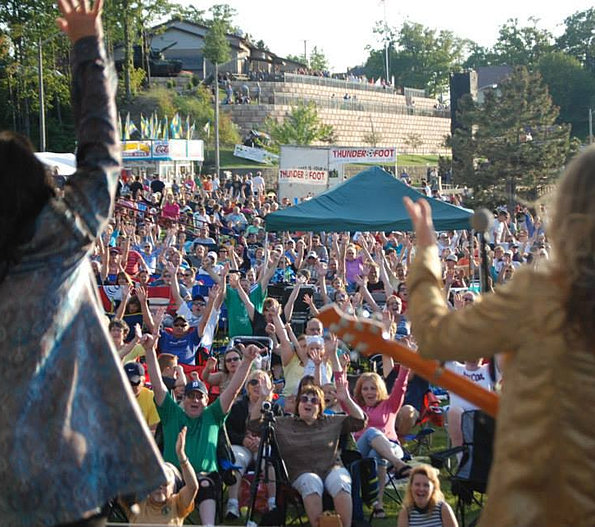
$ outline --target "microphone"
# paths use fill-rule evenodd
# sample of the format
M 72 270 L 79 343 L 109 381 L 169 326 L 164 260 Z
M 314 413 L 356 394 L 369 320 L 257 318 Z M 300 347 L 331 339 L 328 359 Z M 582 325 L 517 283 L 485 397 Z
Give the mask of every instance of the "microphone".
M 489 210 L 482 208 L 474 212 L 470 218 L 470 222 L 472 227 L 476 232 L 480 232 L 485 233 L 491 230 L 494 220 L 493 214 Z

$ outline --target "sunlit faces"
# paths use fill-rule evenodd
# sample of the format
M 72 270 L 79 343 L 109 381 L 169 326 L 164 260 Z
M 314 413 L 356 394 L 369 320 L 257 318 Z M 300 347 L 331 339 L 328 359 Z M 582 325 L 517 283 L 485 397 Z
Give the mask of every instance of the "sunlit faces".
M 323 336 L 323 325 L 321 321 L 317 319 L 313 318 L 308 321 L 305 331 L 306 335 L 313 336 Z
M 362 383 L 361 392 L 361 396 L 366 406 L 375 406 L 378 401 L 378 388 L 375 382 L 371 380 L 367 380 Z
M 297 404 L 298 414 L 300 418 L 308 422 L 316 420 L 319 416 L 321 412 L 321 401 L 315 392 L 305 391 L 299 397 Z
M 150 493 L 149 497 L 152 502 L 159 504 L 165 503 L 169 497 L 173 494 L 175 482 L 175 477 L 173 472 L 170 468 L 166 466 L 165 471 L 167 478 L 166 482 Z
M 427 506 L 434 492 L 435 487 L 431 480 L 426 475 L 418 473 L 414 475 L 411 484 L 411 490 L 413 497 L 416 506 L 423 509 Z
M 231 374 L 235 373 L 239 365 L 241 360 L 241 356 L 239 352 L 234 349 L 227 352 L 224 356 L 223 361 L 224 363 L 223 368 L 226 373 Z
M 332 384 L 325 384 L 322 388 L 324 395 L 325 406 L 328 408 L 333 407 L 337 402 L 337 395 L 335 386 Z
M 178 338 L 183 336 L 186 332 L 188 328 L 188 322 L 184 319 L 180 317 L 178 317 L 174 320 L 173 325 L 173 330 L 172 332 L 173 336 Z
M 194 390 L 184 395 L 183 402 L 182 402 L 185 413 L 191 418 L 200 416 L 207 405 L 208 401 L 208 395 L 198 390 Z

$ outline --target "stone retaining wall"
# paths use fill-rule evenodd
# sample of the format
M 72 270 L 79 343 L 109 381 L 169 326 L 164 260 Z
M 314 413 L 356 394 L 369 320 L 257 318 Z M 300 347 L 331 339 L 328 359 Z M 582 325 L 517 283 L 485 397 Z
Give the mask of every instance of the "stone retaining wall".
M 407 98 L 403 95 L 386 92 L 371 91 L 354 89 L 352 84 L 344 93 L 334 87 L 285 82 L 260 82 L 261 92 L 260 103 L 224 105 L 220 106 L 240 128 L 243 134 L 252 129 L 263 130 L 263 123 L 268 117 L 279 120 L 285 117 L 299 100 L 314 101 L 317 105 L 319 115 L 324 123 L 332 125 L 335 131 L 335 144 L 343 146 L 354 146 L 371 145 L 374 141 L 376 146 L 396 146 L 399 153 L 450 155 L 450 150 L 444 146 L 445 139 L 450 132 L 450 113 L 436 108 L 437 102 L 432 99 L 417 97 Z M 253 97 L 256 83 L 246 82 Z M 235 83 L 234 90 L 238 90 L 241 84 Z M 351 99 L 343 99 L 346 92 Z

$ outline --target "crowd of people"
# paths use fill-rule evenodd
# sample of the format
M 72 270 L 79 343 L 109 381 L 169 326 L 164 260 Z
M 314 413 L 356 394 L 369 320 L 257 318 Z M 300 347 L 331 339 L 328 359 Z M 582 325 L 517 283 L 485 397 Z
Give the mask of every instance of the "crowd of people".
M 463 359 L 446 365 L 489 391 L 503 385 L 495 464 L 484 525 L 553 525 L 572 518 L 572 525 L 587 525 L 594 512 L 591 483 L 594 461 L 588 424 L 572 391 L 582 378 L 582 400 L 593 401 L 591 374 L 595 369 L 591 336 L 593 253 L 591 243 L 593 150 L 580 157 L 568 171 L 553 219 L 545 207 L 495 210 L 488 261 L 492 295 L 480 295 L 476 281 L 481 251 L 469 231 L 434 232 L 428 202 L 405 200 L 416 232 L 266 233 L 265 216 L 290 204 L 267 192 L 262 175 L 188 176 L 171 182 L 140 176 L 118 182 L 119 157 L 112 71 L 102 43 L 101 0 L 93 4 L 61 0 L 59 26 L 73 43 L 73 98 L 78 136 L 77 171 L 60 190 L 53 186 L 26 139 L 11 133 L 0 134 L 3 180 L 12 193 L 3 197 L 0 267 L 2 338 L 7 342 L 0 411 L 0 442 L 9 454 L 0 471 L 0 507 L 9 525 L 102 525 L 111 499 L 133 523 L 181 524 L 192 513 L 194 523 L 214 525 L 224 483 L 230 488 L 224 516 L 231 521 L 240 517 L 239 478 L 257 461 L 266 411 L 275 415 L 276 454 L 284 461 L 284 472 L 264 464 L 268 510 L 275 511 L 280 477 L 300 495 L 311 525 L 317 527 L 322 516 L 324 491 L 329 493 L 342 525 L 352 525 L 352 479 L 339 454 L 348 449 L 378 461 L 381 488 L 372 513 L 385 518 L 382 489 L 387 473 L 408 481 L 398 526 L 457 526 L 457 520 L 442 495 L 437 471 L 428 465 L 412 466 L 406 460 L 404 439 L 418 421 L 430 384 L 385 355 L 381 367 L 351 364 L 350 348 L 316 317 L 323 306 L 334 303 L 347 313 L 381 320 L 388 337 L 440 360 Z M 457 429 L 462 411 L 472 408 L 465 400 L 451 398 L 449 432 L 454 445 L 462 441 Z M 550 222 L 555 247 L 566 251 L 568 274 L 547 265 L 551 247 L 544 227 Z M 532 411 L 537 433 L 516 437 Z M 553 465 L 560 480 L 535 493 Z M 484 361 L 503 349 L 511 350 L 506 361 Z M 220 455 L 221 444 L 233 453 L 225 467 Z M 558 483 L 572 475 L 576 492 Z M 530 397 L 536 382 L 544 401 Z M 522 445 L 522 456 L 510 445 L 513 440 Z M 570 449 L 566 456 L 557 449 L 564 444 Z M 573 343 L 571 352 L 559 334 Z M 566 401 L 561 412 L 553 406 Z M 120 196 L 113 207 L 117 184 Z
M 267 233 L 263 225 L 267 214 L 290 205 L 266 190 L 261 173 L 257 174 L 191 177 L 167 185 L 158 176 L 130 178 L 120 182 L 120 195 L 113 217 L 95 247 L 92 260 L 113 340 L 125 367 L 134 369 L 133 388 L 137 382 L 137 367 L 146 361 L 156 402 L 137 397 L 149 427 L 155 428 L 155 414 L 167 427 L 174 404 L 180 404 L 178 421 L 164 436 L 165 460 L 176 466 L 175 441 L 182 423 L 189 427 L 187 441 L 194 440 L 192 419 L 222 406 L 213 428 L 222 427 L 221 418 L 230 410 L 226 426 L 238 468 L 238 479 L 229 489 L 225 515 L 229 520 L 240 517 L 239 479 L 254 462 L 258 448 L 261 402 L 271 400 L 279 417 L 277 431 L 290 482 L 301 492 L 312 525 L 321 512 L 323 489 L 331 492 L 344 525 L 351 523 L 350 501 L 340 496 L 350 489 L 344 469 L 337 481 L 333 477 L 340 435 L 349 432 L 361 456 L 377 458 L 381 489 L 373 512 L 376 517 L 386 517 L 382 495 L 387 471 L 399 477 L 408 478 L 411 468 L 404 460 L 404 438 L 416 424 L 429 384 L 385 356 L 380 374 L 373 371 L 359 374 L 349 390 L 347 374 L 367 368 L 350 364 L 349 350 L 324 328 L 316 316 L 324 305 L 334 303 L 347 313 L 382 319 L 393 338 L 415 349 L 408 312 L 407 275 L 418 245 L 414 233 L 401 232 L 310 233 Z M 540 266 L 550 249 L 542 227 L 548 211 L 541 206 L 534 214 L 520 208 L 512 215 L 504 209 L 495 210 L 489 264 L 493 288 L 500 288 L 520 266 Z M 440 260 L 443 297 L 452 310 L 462 310 L 479 299 L 477 280 L 479 257 L 476 241 L 465 231 L 439 232 L 435 244 Z M 449 368 L 492 391 L 500 381 L 499 364 L 488 374 L 488 365 L 481 360 L 447 363 Z M 219 485 L 214 450 L 188 456 L 202 482 Z M 314 424 L 333 436 L 327 461 L 313 464 L 309 449 Z M 460 420 L 462 412 L 476 407 L 453 395 L 448 417 L 452 445 L 461 445 Z M 215 496 L 198 490 L 200 522 L 209 524 L 214 521 L 215 507 L 201 505 Z M 252 338 L 249 343 L 267 351 L 265 360 L 258 355 L 250 372 L 241 341 Z M 275 484 L 268 484 L 267 508 L 276 508 Z M 343 425 L 334 415 L 355 416 L 356 420 Z M 216 433 L 205 437 L 215 450 Z M 299 443 L 300 425 L 307 439 Z M 431 189 L 422 187 L 419 192 L 431 194 Z M 148 334 L 151 346 L 142 345 Z M 448 505 L 440 509 L 448 518 Z

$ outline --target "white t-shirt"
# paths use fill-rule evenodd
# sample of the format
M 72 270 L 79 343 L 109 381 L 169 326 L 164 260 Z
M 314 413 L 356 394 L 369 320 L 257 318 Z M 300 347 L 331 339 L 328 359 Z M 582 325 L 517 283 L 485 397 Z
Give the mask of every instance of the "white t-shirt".
M 452 361 L 445 364 L 446 368 L 461 376 L 466 378 L 479 385 L 489 391 L 493 391 L 493 383 L 489 371 L 489 367 L 487 364 L 481 365 L 475 370 L 468 370 L 465 364 L 460 362 Z M 463 411 L 474 410 L 479 408 L 451 391 L 449 392 L 450 398 L 450 406 L 463 408 Z

